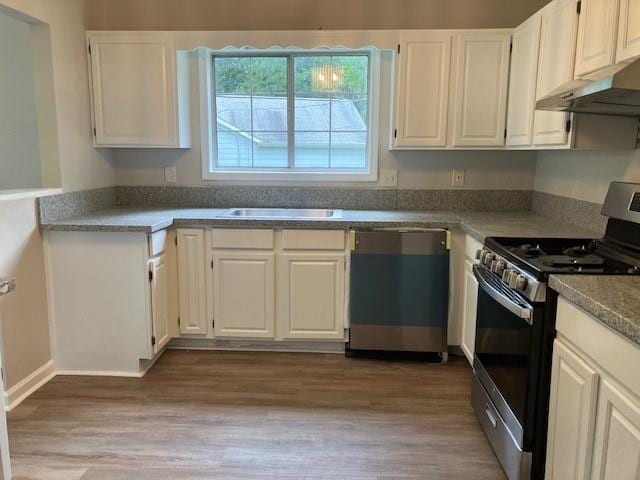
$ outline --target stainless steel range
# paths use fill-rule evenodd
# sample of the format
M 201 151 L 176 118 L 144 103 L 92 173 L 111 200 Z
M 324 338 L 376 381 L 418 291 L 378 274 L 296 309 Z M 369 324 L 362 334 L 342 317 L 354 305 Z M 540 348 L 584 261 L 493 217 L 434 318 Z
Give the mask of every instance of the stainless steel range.
M 509 480 L 543 479 L 545 458 L 552 346 L 555 333 L 557 294 L 547 287 L 549 274 L 640 275 L 640 184 L 612 183 L 602 213 L 609 217 L 605 236 L 601 239 L 531 238 L 487 237 L 484 247 L 477 255 L 480 261 L 473 269 L 479 284 L 472 398 L 474 410 Z

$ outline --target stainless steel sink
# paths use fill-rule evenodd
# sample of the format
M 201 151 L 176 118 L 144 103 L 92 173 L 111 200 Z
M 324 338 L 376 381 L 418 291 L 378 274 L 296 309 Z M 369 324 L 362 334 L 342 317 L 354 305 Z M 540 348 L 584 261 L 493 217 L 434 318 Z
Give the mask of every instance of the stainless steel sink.
M 295 219 L 319 219 L 342 218 L 342 210 L 326 209 L 294 209 L 272 208 L 242 208 L 229 210 L 224 216 L 227 217 L 256 218 L 272 218 Z

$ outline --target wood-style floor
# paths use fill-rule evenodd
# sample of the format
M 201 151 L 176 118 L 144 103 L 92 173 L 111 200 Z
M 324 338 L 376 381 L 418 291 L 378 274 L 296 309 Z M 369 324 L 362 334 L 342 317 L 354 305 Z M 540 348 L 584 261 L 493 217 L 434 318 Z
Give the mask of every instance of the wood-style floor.
M 472 412 L 469 401 L 470 369 L 462 358 L 453 358 L 448 365 L 351 359 L 338 355 L 280 353 L 168 351 L 144 378 L 56 377 L 8 415 L 13 469 L 17 479 L 77 480 L 274 479 L 401 479 L 501 480 L 505 478 Z

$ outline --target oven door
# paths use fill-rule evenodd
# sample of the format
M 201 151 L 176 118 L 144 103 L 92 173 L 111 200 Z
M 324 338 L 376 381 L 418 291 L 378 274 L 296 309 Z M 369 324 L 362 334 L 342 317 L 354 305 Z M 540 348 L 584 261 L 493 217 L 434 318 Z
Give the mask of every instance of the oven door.
M 506 286 L 497 275 L 482 265 L 474 265 L 473 270 L 479 284 L 478 297 L 474 367 L 475 374 L 491 399 L 513 438 L 520 448 L 525 449 L 524 432 L 531 371 L 531 352 L 534 309 L 524 298 Z

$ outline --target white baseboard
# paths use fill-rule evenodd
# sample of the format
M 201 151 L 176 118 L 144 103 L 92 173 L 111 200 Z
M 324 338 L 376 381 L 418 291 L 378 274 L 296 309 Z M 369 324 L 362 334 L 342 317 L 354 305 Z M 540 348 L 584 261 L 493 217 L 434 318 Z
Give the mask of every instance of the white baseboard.
M 5 392 L 5 403 L 7 411 L 11 411 L 29 396 L 50 380 L 56 375 L 54 361 L 50 360 L 45 364 L 32 373 Z
M 64 370 L 55 372 L 55 374 L 61 376 L 91 376 L 114 377 L 123 377 L 140 378 L 144 376 L 144 372 L 137 372 L 115 371 L 104 371 Z

